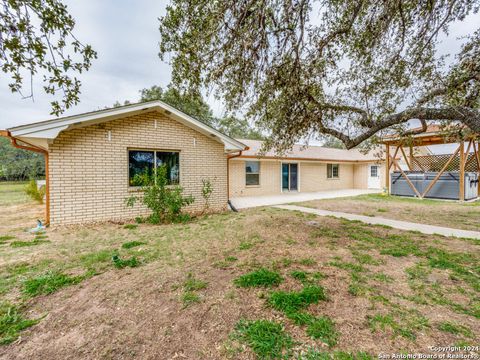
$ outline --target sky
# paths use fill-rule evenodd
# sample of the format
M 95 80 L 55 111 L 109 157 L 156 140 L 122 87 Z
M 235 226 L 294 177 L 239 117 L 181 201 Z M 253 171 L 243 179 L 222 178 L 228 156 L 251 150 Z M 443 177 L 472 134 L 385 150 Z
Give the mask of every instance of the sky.
M 80 103 L 63 115 L 70 115 L 104 108 L 112 105 L 117 101 L 123 102 L 125 100 L 138 101 L 140 89 L 156 85 L 166 87 L 170 81 L 170 66 L 159 59 L 158 54 L 159 30 L 159 17 L 165 14 L 166 1 L 150 0 L 101 0 L 65 0 L 70 13 L 76 20 L 75 36 L 84 43 L 91 44 L 98 54 L 98 58 L 89 71 L 78 76 L 82 83 Z M 35 101 L 23 99 L 17 94 L 11 93 L 7 86 L 8 78 L 2 73 L 0 77 L 0 129 L 52 118 L 50 114 L 52 97 L 43 93 L 41 78 L 37 78 L 34 84 Z M 207 99 L 215 112 L 221 113 L 220 104 L 211 97 Z
M 139 100 L 139 90 L 154 85 L 167 86 L 170 81 L 170 66 L 158 58 L 159 24 L 158 18 L 164 14 L 168 1 L 150 0 L 101 0 L 65 0 L 71 14 L 76 20 L 75 34 L 82 42 L 91 44 L 98 53 L 98 59 L 94 61 L 92 68 L 87 72 L 79 75 L 82 85 L 79 104 L 66 112 L 65 116 L 100 109 L 125 100 L 135 101 Z M 52 97 L 43 93 L 41 78 L 37 78 L 34 83 L 35 100 L 23 99 L 17 94 L 12 94 L 8 88 L 8 78 L 2 73 L 0 80 L 0 129 L 6 128 L 27 123 L 45 120 L 52 118 L 50 114 Z M 473 32 L 480 22 L 480 15 L 469 16 L 463 23 L 452 26 L 450 37 L 445 38 L 439 49 L 441 54 L 455 54 L 459 49 L 459 42 L 456 38 Z M 207 100 L 216 115 L 221 115 L 223 109 L 221 103 L 210 95 Z

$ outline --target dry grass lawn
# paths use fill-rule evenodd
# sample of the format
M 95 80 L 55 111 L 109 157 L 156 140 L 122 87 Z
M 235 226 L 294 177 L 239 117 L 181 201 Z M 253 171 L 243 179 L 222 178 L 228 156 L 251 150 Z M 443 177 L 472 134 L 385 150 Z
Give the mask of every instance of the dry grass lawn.
M 0 326 L 0 358 L 7 359 L 244 359 L 267 358 L 315 359 L 366 359 L 375 357 L 381 352 L 429 352 L 428 346 L 480 345 L 480 242 L 432 236 L 270 208 L 264 208 L 200 217 L 186 224 L 154 226 L 146 224 L 129 225 L 109 223 L 83 226 L 51 228 L 39 239 L 24 231 L 42 214 L 43 207 L 22 202 L 0 205 L 0 292 L 2 299 Z M 260 269 L 268 269 L 278 285 L 263 287 L 240 287 L 238 277 Z M 244 282 L 268 284 L 272 280 L 255 274 Z M 121 262 L 115 266 L 112 255 L 117 255 Z
M 386 196 L 379 194 L 370 194 L 353 197 L 349 197 L 334 199 L 316 200 L 297 204 L 304 206 L 327 210 L 344 212 L 358 214 L 368 216 L 381 217 L 393 219 L 468 230 L 480 231 L 480 201 L 462 203 L 451 201 L 447 201 L 428 199 L 421 200 L 412 198 L 395 196 Z

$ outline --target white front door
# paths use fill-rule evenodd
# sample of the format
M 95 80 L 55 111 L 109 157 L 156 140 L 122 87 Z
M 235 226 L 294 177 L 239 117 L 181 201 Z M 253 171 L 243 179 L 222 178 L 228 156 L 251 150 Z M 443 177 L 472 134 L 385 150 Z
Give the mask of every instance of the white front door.
M 380 166 L 378 165 L 369 165 L 368 170 L 368 188 L 371 189 L 380 189 Z

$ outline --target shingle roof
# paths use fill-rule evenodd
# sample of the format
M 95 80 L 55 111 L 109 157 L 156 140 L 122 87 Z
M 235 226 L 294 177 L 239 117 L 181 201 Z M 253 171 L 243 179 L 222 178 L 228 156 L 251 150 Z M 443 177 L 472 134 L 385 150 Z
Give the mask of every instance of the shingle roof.
M 263 142 L 258 140 L 236 139 L 250 148 L 242 152 L 242 157 L 282 158 L 287 158 L 315 160 L 352 162 L 375 161 L 381 160 L 380 154 L 379 150 L 368 152 L 370 153 L 365 154 L 356 149 L 348 150 L 309 145 L 310 146 L 300 145 L 296 145 L 288 152 L 284 154 L 278 154 L 271 150 L 265 153 L 260 155 L 260 152 Z

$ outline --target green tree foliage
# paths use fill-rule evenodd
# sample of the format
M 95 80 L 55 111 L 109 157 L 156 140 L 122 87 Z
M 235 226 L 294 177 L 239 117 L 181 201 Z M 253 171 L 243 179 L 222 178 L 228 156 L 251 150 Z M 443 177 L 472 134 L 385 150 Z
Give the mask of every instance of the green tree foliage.
M 251 126 L 247 119 L 240 119 L 234 116 L 227 116 L 219 118 L 214 116 L 210 107 L 199 92 L 188 94 L 182 91 L 170 84 L 165 91 L 161 86 L 154 86 L 140 90 L 140 102 L 144 102 L 156 100 L 160 100 L 208 125 L 212 126 L 221 132 L 233 138 L 258 139 L 263 139 L 262 133 L 257 129 Z M 128 100 L 122 104 L 118 101 L 112 106 L 117 107 L 131 104 Z
M 8 139 L 0 137 L 0 180 L 14 181 L 15 180 L 25 180 L 31 178 L 40 178 L 45 176 L 45 170 L 44 155 L 20 149 L 13 147 Z
M 60 91 L 63 97 L 61 101 L 52 101 L 52 113 L 58 115 L 66 109 L 79 102 L 80 87 L 81 83 L 73 74 L 87 71 L 91 66 L 91 62 L 98 56 L 90 45 L 82 44 L 73 33 L 75 22 L 72 16 L 68 13 L 67 6 L 57 0 L 0 0 L 0 68 L 10 79 L 9 87 L 12 92 L 17 92 L 23 97 L 33 97 L 32 79 L 38 73 L 45 74 L 43 88 L 46 93 L 53 95 Z M 29 89 L 27 95 L 24 92 L 25 83 Z
M 126 199 L 126 206 L 133 207 L 137 201 L 141 201 L 152 212 L 148 219 L 149 222 L 155 224 L 182 221 L 188 219 L 187 215 L 181 213 L 184 207 L 193 203 L 195 199 L 191 196 L 183 196 L 183 188 L 177 185 L 168 185 L 167 166 L 163 165 L 156 168 L 153 174 L 146 172 L 141 174 L 137 174 L 134 179 L 134 183 L 141 187 L 142 196 L 131 196 Z
M 329 148 L 344 149 L 345 149 L 345 145 L 342 142 L 342 141 L 332 136 L 326 135 L 325 135 L 321 137 L 322 142 L 323 140 L 322 146 Z
M 251 126 L 246 118 L 240 119 L 234 116 L 227 116 L 222 118 L 216 119 L 215 126 L 219 131 L 231 137 L 236 138 L 240 138 L 258 140 L 262 140 L 263 136 L 261 132 L 257 129 Z
M 270 132 L 269 145 L 284 151 L 302 138 L 324 133 L 338 138 L 350 149 L 382 132 L 393 128 L 407 134 L 406 123 L 413 119 L 422 121 L 422 132 L 430 121 L 460 122 L 480 133 L 480 30 L 471 33 L 457 57 L 447 66 L 438 52 L 439 34 L 447 34 L 452 24 L 460 27 L 467 16 L 479 11 L 479 2 L 470 0 L 429 2 L 409 0 L 362 1 L 310 0 L 269 0 L 235 1 L 173 0 L 160 21 L 160 59 L 171 58 L 173 84 L 189 91 L 212 87 L 224 100 L 228 110 L 244 109 L 257 126 Z
M 209 125 L 212 125 L 215 119 L 209 106 L 198 92 L 192 93 L 185 93 L 169 85 L 165 91 L 159 86 L 153 86 L 149 88 L 142 89 L 140 92 L 141 96 L 140 101 L 145 102 L 155 100 L 160 100 L 185 113 Z

